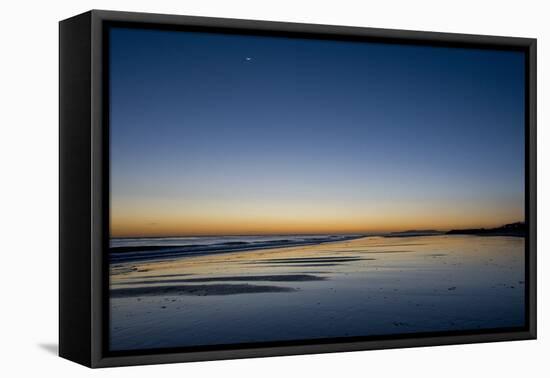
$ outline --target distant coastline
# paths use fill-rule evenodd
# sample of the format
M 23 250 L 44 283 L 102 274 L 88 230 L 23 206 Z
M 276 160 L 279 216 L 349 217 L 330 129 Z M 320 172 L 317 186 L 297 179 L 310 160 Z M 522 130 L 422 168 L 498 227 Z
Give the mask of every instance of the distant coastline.
M 385 235 L 385 237 L 414 237 L 425 236 L 448 235 L 465 235 L 488 236 L 504 236 L 525 237 L 526 233 L 526 227 L 524 222 L 516 222 L 493 228 L 483 228 L 461 229 L 454 229 L 449 231 L 427 230 L 410 230 L 398 232 L 393 232 L 389 234 Z
M 514 223 L 508 224 L 495 228 L 491 228 L 465 229 L 461 229 L 451 230 L 446 233 L 448 235 L 466 235 L 489 236 L 505 236 L 526 237 L 526 227 L 524 222 L 516 222 Z
M 446 233 L 444 231 L 432 230 L 406 230 L 408 231 L 393 232 L 383 236 L 388 237 L 409 237 L 430 236 L 442 235 Z

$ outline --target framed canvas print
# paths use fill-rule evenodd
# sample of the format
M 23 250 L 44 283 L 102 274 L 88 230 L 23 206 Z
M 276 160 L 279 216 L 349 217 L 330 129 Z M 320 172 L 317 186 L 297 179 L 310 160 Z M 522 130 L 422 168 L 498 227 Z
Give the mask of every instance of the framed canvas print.
M 206 360 L 526 339 L 536 338 L 536 97 L 536 41 L 531 39 L 101 11 L 92 11 L 60 22 L 60 356 L 91 367 Z

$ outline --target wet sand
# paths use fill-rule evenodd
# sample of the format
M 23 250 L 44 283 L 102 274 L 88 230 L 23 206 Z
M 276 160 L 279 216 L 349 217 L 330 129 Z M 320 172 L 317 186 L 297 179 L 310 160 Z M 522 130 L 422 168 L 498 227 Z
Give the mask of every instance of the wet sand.
M 371 237 L 294 247 L 241 251 L 160 261 L 139 261 L 111 264 L 111 350 L 123 350 L 321 338 L 399 334 L 406 333 L 512 327 L 522 326 L 524 322 L 524 239 L 519 237 L 485 237 L 466 235 L 438 235 L 410 237 Z

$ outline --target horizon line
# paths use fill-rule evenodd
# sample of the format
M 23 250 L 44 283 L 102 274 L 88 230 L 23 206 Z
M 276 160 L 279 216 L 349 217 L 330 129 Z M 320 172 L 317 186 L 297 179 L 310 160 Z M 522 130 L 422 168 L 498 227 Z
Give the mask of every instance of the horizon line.
M 372 236 L 389 234 L 393 233 L 414 232 L 424 232 L 428 231 L 439 232 L 446 232 L 454 230 L 481 229 L 488 229 L 502 227 L 510 224 L 521 223 L 525 223 L 525 219 L 512 222 L 502 223 L 490 227 L 486 226 L 476 226 L 453 228 L 444 228 L 444 229 L 429 227 L 383 231 L 379 230 L 373 231 L 349 232 L 294 232 L 290 233 L 286 232 L 278 233 L 258 233 L 254 232 L 248 233 L 231 233 L 221 234 L 207 233 L 189 234 L 143 235 L 125 235 L 117 236 L 110 233 L 109 239 L 120 239 L 143 238 L 172 238 L 195 237 L 214 237 L 237 236 L 247 237 L 258 236 L 278 236 L 317 235 L 359 235 Z

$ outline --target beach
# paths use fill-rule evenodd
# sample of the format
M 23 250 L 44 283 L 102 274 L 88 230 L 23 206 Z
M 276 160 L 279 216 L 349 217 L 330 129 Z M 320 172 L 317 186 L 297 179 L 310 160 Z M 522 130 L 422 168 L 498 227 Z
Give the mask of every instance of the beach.
M 177 245 L 135 243 L 124 247 L 119 243 L 115 247 L 122 248 L 110 262 L 110 349 L 114 351 L 145 349 L 330 338 L 353 336 L 377 336 L 425 332 L 456 331 L 518 327 L 524 326 L 525 277 L 524 272 L 524 238 L 507 236 L 445 235 L 393 237 L 326 236 L 313 240 L 296 241 L 281 237 L 278 244 L 268 244 L 274 241 L 260 238 L 248 246 L 232 240 L 225 248 L 196 246 L 177 249 Z

